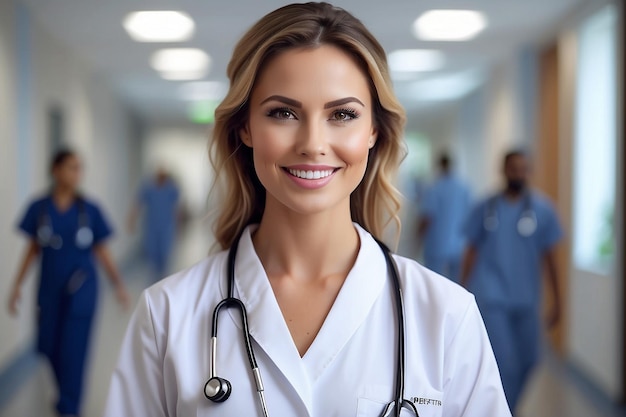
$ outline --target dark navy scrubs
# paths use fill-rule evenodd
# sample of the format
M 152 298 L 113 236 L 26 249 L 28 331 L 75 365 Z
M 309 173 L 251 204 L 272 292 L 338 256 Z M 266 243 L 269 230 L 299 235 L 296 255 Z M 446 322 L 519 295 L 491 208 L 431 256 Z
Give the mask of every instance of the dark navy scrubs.
M 37 301 L 39 310 L 38 319 L 37 348 L 51 363 L 59 390 L 58 413 L 78 415 L 81 400 L 85 361 L 97 297 L 98 283 L 93 248 L 111 235 L 112 230 L 99 208 L 93 203 L 82 198 L 78 199 L 64 211 L 60 211 L 53 202 L 51 197 L 47 196 L 31 203 L 19 224 L 19 228 L 31 238 L 38 241 L 38 233 L 44 225 L 51 226 L 54 235 L 55 245 L 50 245 L 40 242 L 41 260 Z M 77 242 L 76 235 L 81 226 L 88 226 L 93 234 L 90 244 L 85 247 Z

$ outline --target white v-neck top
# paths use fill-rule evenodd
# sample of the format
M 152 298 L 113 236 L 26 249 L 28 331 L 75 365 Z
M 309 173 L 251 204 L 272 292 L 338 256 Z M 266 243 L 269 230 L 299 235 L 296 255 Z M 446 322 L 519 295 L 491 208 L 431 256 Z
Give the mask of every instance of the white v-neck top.
M 280 310 L 267 276 L 253 246 L 250 227 L 245 231 L 239 244 L 235 267 L 235 294 L 246 306 L 251 337 L 264 385 L 270 417 L 317 417 L 378 416 L 394 396 L 397 343 L 397 323 L 393 287 L 381 249 L 369 233 L 356 224 L 361 243 L 357 258 L 316 338 L 304 356 L 300 357 Z M 232 395 L 223 403 L 213 403 L 204 397 L 203 389 L 208 378 L 212 313 L 217 303 L 227 296 L 227 251 L 223 251 L 148 288 L 143 294 L 130 322 L 111 383 L 105 417 L 216 416 L 251 417 L 261 414 L 243 340 L 240 313 L 234 309 L 222 310 L 219 320 L 216 373 L 232 383 Z M 406 258 L 394 256 L 398 266 L 404 298 L 406 322 L 406 362 L 405 397 L 415 403 L 421 417 L 506 417 L 510 415 L 501 385 L 499 373 L 482 320 L 473 296 L 461 287 Z

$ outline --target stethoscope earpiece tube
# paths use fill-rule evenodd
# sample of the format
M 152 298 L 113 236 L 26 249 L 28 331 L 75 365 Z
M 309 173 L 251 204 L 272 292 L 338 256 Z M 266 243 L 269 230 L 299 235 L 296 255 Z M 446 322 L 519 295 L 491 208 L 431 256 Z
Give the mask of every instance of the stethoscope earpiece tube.
M 231 393 L 232 389 L 231 383 L 227 380 L 216 375 L 217 337 L 219 312 L 223 308 L 236 307 L 241 313 L 242 330 L 246 351 L 255 383 L 263 416 L 269 417 L 264 392 L 264 387 L 251 342 L 246 309 L 242 301 L 234 297 L 234 279 L 236 254 L 241 233 L 235 241 L 229 252 L 227 264 L 228 284 L 228 297 L 218 303 L 213 312 L 211 338 L 211 354 L 209 375 L 209 379 L 205 385 L 204 392 L 206 397 L 210 400 L 216 402 L 223 402 L 227 400 Z
M 43 202 L 38 216 L 37 237 L 37 241 L 41 247 L 49 247 L 55 250 L 60 250 L 64 243 L 61 235 L 55 233 L 50 215 L 46 210 L 48 207 Z M 81 196 L 77 196 L 76 201 L 78 208 L 78 225 L 76 230 L 74 242 L 77 248 L 82 249 L 88 249 L 93 243 L 94 239 L 94 235 L 89 223 L 89 217 L 87 213 L 86 204 Z M 49 205 L 52 206 L 51 195 Z
M 217 337 L 219 311 L 223 308 L 235 307 L 240 311 L 241 315 L 242 330 L 247 354 L 259 399 L 262 415 L 265 417 L 269 416 L 264 393 L 264 388 L 260 371 L 257 364 L 250 338 L 246 308 L 242 301 L 234 296 L 235 259 L 241 233 L 234 241 L 230 249 L 227 260 L 228 296 L 217 304 L 213 311 L 211 337 L 211 352 L 209 378 L 204 387 L 204 395 L 213 402 L 224 402 L 230 397 L 232 386 L 229 381 L 216 375 Z M 389 417 L 394 413 L 395 417 L 400 417 L 400 413 L 403 408 L 407 409 L 417 417 L 419 417 L 416 407 L 412 402 L 404 399 L 405 359 L 405 328 L 404 307 L 402 294 L 397 266 L 392 257 L 391 252 L 384 243 L 374 238 L 382 250 L 386 260 L 387 268 L 392 278 L 394 288 L 396 309 L 398 325 L 397 356 L 397 368 L 395 378 L 395 399 L 386 405 L 381 417 Z
M 517 225 L 517 230 L 520 236 L 525 237 L 529 237 L 534 234 L 538 226 L 538 222 L 537 217 L 532 205 L 530 192 L 526 192 L 523 198 L 523 210 L 521 216 L 518 220 Z M 496 205 L 498 196 L 494 196 L 488 200 L 485 207 L 485 211 L 483 219 L 483 228 L 489 232 L 495 232 L 500 226 L 498 214 Z

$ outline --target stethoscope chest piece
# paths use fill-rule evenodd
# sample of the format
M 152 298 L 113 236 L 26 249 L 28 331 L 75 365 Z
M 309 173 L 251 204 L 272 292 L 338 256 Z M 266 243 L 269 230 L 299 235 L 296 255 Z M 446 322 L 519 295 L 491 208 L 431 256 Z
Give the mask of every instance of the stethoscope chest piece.
M 226 401 L 229 397 L 232 390 L 232 386 L 230 382 L 223 378 L 218 377 L 214 377 L 209 379 L 205 385 L 204 389 L 204 393 L 206 398 L 214 402 L 222 402 Z
M 533 211 L 525 212 L 519 220 L 517 224 L 517 229 L 519 234 L 524 237 L 528 237 L 532 236 L 535 232 L 537 228 L 537 221 Z
M 62 237 L 54 233 L 52 227 L 48 224 L 44 224 L 38 228 L 37 233 L 37 239 L 40 246 L 45 247 L 47 246 L 55 250 L 59 250 L 63 245 L 63 241 Z
M 86 226 L 82 226 L 77 230 L 76 235 L 76 247 L 83 249 L 87 248 L 91 246 L 93 242 L 93 232 L 90 228 Z
M 50 216 L 46 211 L 47 207 L 42 207 L 39 215 L 37 231 L 37 241 L 41 247 L 48 247 L 55 250 L 60 250 L 64 244 L 63 238 L 57 233 L 56 234 Z M 89 218 L 85 206 L 85 202 L 78 198 L 79 218 L 74 240 L 75 245 L 79 249 L 89 249 L 93 243 L 94 239 L 93 231 L 89 225 Z

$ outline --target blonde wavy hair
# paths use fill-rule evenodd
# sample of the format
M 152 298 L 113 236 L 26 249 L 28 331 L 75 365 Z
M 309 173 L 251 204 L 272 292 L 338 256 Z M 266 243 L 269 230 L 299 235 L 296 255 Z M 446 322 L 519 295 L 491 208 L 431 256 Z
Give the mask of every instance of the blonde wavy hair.
M 228 93 L 216 110 L 212 142 L 210 146 L 210 159 L 217 176 L 217 183 L 223 191 L 214 226 L 215 238 L 222 249 L 229 248 L 247 225 L 260 222 L 265 206 L 265 191 L 255 172 L 251 148 L 243 145 L 239 133 L 248 121 L 249 99 L 257 77 L 268 60 L 285 51 L 296 48 L 314 48 L 324 45 L 333 45 L 353 57 L 368 77 L 374 106 L 373 119 L 378 132 L 377 141 L 371 150 L 364 178 L 351 195 L 351 218 L 380 240 L 388 223 L 395 222 L 397 239 L 400 229 L 400 194 L 393 184 L 398 167 L 405 154 L 403 135 L 405 113 L 394 94 L 390 78 L 384 49 L 359 20 L 344 10 L 326 3 L 289 4 L 272 12 L 260 20 L 244 35 L 235 48 L 227 69 L 230 85 Z

